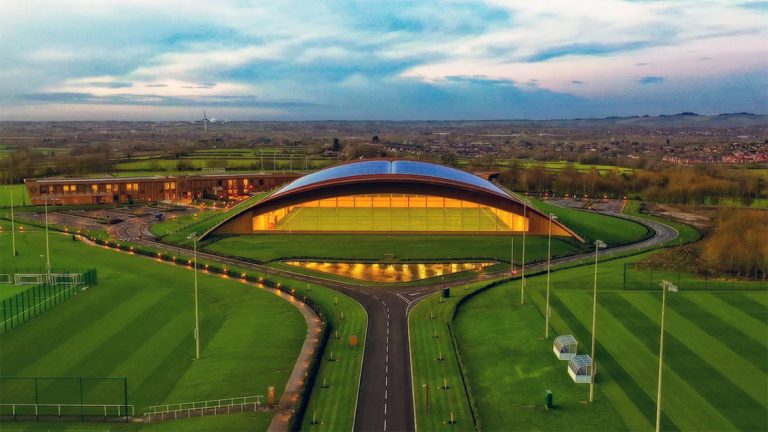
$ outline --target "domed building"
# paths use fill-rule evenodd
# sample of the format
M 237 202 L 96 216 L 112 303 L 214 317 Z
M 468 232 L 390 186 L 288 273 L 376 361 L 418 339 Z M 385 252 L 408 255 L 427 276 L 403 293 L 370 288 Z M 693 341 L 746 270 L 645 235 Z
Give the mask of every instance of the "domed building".
M 547 235 L 549 227 L 549 216 L 532 208 L 502 188 L 478 176 L 456 169 L 436 164 L 410 160 L 377 159 L 349 162 L 321 170 L 292 181 L 258 202 L 236 213 L 207 232 L 202 236 L 281 233 L 381 233 L 404 234 L 424 233 L 490 235 L 518 234 L 524 232 L 536 235 Z M 552 221 L 552 236 L 570 237 L 583 241 L 578 235 L 557 221 Z

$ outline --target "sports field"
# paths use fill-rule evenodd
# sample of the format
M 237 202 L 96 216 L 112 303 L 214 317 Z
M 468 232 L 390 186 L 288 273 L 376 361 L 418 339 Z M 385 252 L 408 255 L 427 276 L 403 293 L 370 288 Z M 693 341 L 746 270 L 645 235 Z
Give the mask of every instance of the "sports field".
M 288 302 L 266 291 L 234 281 L 200 273 L 201 359 L 194 362 L 192 274 L 189 270 L 72 241 L 70 237 L 51 234 L 51 253 L 53 266 L 80 267 L 86 262 L 98 271 L 99 285 L 90 289 L 2 336 L 0 343 L 0 376 L 124 376 L 128 378 L 129 403 L 135 405 L 137 414 L 143 413 L 148 405 L 248 395 L 265 394 L 267 386 L 275 385 L 279 398 L 305 337 L 306 326 L 300 312 Z M 43 234 L 37 230 L 16 236 L 20 255 L 16 259 L 19 267 L 37 267 L 43 247 Z M 240 416 L 241 420 L 206 420 L 204 429 L 248 428 L 263 429 L 271 417 L 271 413 Z M 8 232 L 0 234 L 0 253 L 4 259 L 11 259 Z M 2 392 L 3 403 L 15 397 L 29 399 L 29 395 Z
M 13 195 L 13 204 L 16 206 L 30 205 L 31 204 L 27 190 L 24 185 L 0 185 L 0 207 L 11 207 L 11 195 Z
M 588 397 L 588 386 L 572 384 L 566 374 L 565 361 L 554 366 L 550 342 L 542 341 L 545 276 L 531 277 L 528 282 L 528 289 L 535 306 L 520 307 L 517 298 L 519 283 L 508 284 L 488 290 L 472 298 L 461 307 L 456 322 L 459 343 L 482 422 L 485 429 L 579 429 L 612 429 L 617 416 L 623 429 L 650 430 L 654 426 L 659 338 L 660 293 L 658 289 L 622 290 L 623 264 L 642 258 L 632 257 L 603 263 L 600 268 L 597 343 L 596 359 L 599 367 L 595 406 L 580 403 Z M 681 283 L 681 291 L 668 296 L 665 344 L 664 394 L 662 427 L 666 430 L 764 430 L 768 422 L 768 292 L 737 290 L 704 291 L 686 290 Z M 591 289 L 593 267 L 588 266 L 552 273 L 552 335 L 573 334 L 579 340 L 579 352 L 589 352 L 592 301 Z M 527 405 L 541 406 L 544 389 L 553 389 L 558 409 L 550 413 L 537 409 L 527 409 Z
M 490 210 L 482 208 L 463 209 L 459 208 L 336 208 L 296 207 L 276 224 L 276 230 L 299 231 L 305 230 L 314 231 L 456 231 L 471 231 L 490 232 L 509 231 L 509 227 Z

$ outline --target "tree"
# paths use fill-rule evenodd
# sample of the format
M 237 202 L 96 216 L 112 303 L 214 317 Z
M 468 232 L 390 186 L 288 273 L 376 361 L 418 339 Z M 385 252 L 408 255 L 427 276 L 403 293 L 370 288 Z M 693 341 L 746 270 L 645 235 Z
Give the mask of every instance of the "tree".
M 336 152 L 340 151 L 341 150 L 341 146 L 340 142 L 338 138 L 334 138 L 333 143 L 331 149 L 332 150 Z

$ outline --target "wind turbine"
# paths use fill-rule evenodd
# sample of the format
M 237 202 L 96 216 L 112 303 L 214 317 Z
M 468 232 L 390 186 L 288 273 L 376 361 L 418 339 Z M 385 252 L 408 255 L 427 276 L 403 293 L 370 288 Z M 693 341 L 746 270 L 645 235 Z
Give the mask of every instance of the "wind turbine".
M 202 122 L 203 122 L 204 128 L 204 133 L 207 133 L 207 125 L 209 122 L 209 118 L 208 120 L 206 112 L 204 109 L 204 114 Z

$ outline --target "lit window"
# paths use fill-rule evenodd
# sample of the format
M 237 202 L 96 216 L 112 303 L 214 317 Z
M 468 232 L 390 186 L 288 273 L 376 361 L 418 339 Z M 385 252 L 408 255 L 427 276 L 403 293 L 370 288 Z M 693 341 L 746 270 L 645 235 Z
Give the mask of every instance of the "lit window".
M 96 184 L 92 184 L 91 187 L 93 193 L 97 193 L 98 191 L 98 185 Z

